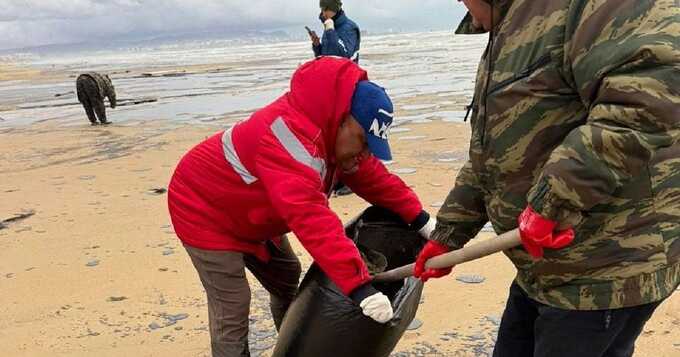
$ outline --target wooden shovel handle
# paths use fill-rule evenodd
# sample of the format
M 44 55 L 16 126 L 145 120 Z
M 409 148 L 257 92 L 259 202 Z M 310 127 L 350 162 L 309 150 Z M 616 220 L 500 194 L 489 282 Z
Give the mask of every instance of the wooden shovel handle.
M 426 268 L 446 268 L 477 259 L 508 249 L 515 247 L 521 244 L 521 240 L 518 229 L 516 229 L 505 233 L 495 238 L 470 245 L 461 249 L 452 251 L 429 259 L 426 263 Z M 372 282 L 391 282 L 401 280 L 413 275 L 414 263 L 377 274 L 373 278 Z

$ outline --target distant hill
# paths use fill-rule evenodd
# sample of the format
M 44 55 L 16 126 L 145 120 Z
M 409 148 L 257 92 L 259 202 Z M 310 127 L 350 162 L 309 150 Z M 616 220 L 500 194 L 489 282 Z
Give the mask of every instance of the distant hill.
M 274 31 L 212 31 L 172 34 L 163 34 L 134 39 L 118 39 L 106 41 L 88 42 L 49 45 L 0 50 L 0 56 L 7 57 L 20 57 L 27 54 L 36 55 L 63 53 L 74 53 L 93 50 L 102 51 L 107 51 L 121 49 L 148 48 L 175 46 L 210 44 L 221 41 L 239 43 L 258 43 L 274 41 L 283 41 L 300 40 L 301 36 L 291 36 L 284 29 Z

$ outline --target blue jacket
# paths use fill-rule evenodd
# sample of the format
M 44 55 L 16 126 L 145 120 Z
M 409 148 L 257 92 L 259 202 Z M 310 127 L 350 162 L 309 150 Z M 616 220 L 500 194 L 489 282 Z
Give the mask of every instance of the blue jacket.
M 316 57 L 321 56 L 338 56 L 352 59 L 357 64 L 359 60 L 360 38 L 360 30 L 356 24 L 346 16 L 343 10 L 340 10 L 333 19 L 335 30 L 325 30 L 321 40 L 321 44 L 317 46 L 313 46 L 314 53 Z M 325 21 L 320 14 L 320 21 Z

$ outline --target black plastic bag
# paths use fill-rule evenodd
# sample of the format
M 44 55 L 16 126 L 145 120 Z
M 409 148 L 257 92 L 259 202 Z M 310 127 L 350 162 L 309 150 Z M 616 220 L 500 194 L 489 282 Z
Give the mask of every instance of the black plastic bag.
M 410 278 L 402 282 L 375 284 L 376 288 L 384 293 L 390 298 L 395 314 L 393 319 L 385 324 L 378 323 L 363 314 L 360 307 L 343 294 L 314 263 L 302 281 L 298 295 L 288 310 L 280 330 L 273 357 L 388 357 L 415 316 L 422 293 L 423 285 L 418 279 Z M 351 224 L 346 229 L 346 233 L 361 247 L 365 247 L 383 254 L 387 260 L 386 270 L 412 263 L 426 241 L 415 232 L 411 231 L 405 223 L 396 215 L 379 207 L 371 207 L 365 211 Z

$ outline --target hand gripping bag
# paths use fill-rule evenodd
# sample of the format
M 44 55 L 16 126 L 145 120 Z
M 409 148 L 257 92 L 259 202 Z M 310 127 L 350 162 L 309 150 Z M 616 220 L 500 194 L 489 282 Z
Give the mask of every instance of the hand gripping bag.
M 314 263 L 303 278 L 298 294 L 287 312 L 280 330 L 273 357 L 388 357 L 416 315 L 424 285 L 418 279 L 408 278 L 401 282 L 378 284 L 373 285 L 389 297 L 395 313 L 394 318 L 386 324 L 377 323 L 363 314 L 359 306 L 343 294 Z M 414 262 L 425 241 L 418 233 L 413 231 L 394 213 L 378 207 L 370 207 L 346 226 L 346 234 L 357 244 L 365 259 L 369 259 L 369 268 L 387 270 Z

